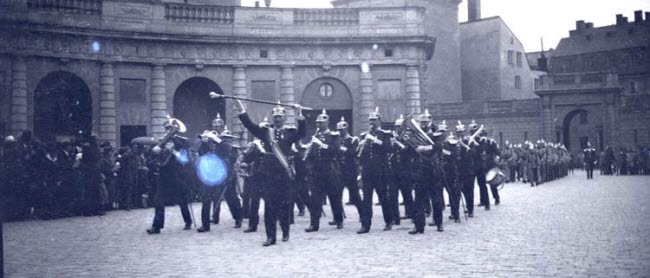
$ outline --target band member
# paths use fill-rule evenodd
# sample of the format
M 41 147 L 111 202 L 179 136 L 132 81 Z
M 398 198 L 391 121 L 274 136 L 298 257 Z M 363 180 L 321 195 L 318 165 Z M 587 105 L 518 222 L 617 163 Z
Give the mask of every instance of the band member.
M 240 112 L 239 118 L 243 125 L 257 138 L 264 143 L 264 152 L 260 165 L 263 178 L 262 192 L 265 203 L 265 226 L 267 239 L 263 246 L 269 246 L 276 243 L 276 226 L 279 219 L 283 235 L 281 240 L 288 241 L 290 228 L 290 212 L 294 202 L 292 198 L 295 173 L 291 164 L 294 157 L 292 146 L 304 137 L 306 132 L 306 125 L 300 104 L 293 107 L 297 110 L 297 128 L 284 126 L 286 118 L 286 110 L 279 106 L 272 109 L 273 124 L 266 127 L 261 127 L 251 121 L 240 100 L 236 100 L 235 103 Z
M 220 217 L 221 200 L 225 200 L 226 202 L 232 217 L 235 221 L 235 225 L 234 228 L 240 228 L 242 223 L 242 214 L 241 212 L 242 208 L 237 189 L 237 178 L 234 174 L 227 177 L 225 186 L 218 187 L 216 194 L 223 197 L 215 199 L 215 203 L 213 207 L 212 223 L 218 224 Z M 229 158 L 227 162 L 228 173 L 234 173 L 235 164 L 236 164 L 239 153 L 238 147 L 233 145 L 232 139 L 234 138 L 226 126 L 224 131 L 220 133 L 220 137 L 231 144 L 232 147 L 230 151 Z
M 461 184 L 459 176 L 459 164 L 462 157 L 461 152 L 463 147 L 451 132 L 443 145 L 444 171 L 447 182 L 449 200 L 451 211 L 450 220 L 454 220 L 455 223 L 460 223 L 460 216 L 459 212 L 460 208 L 461 192 Z
M 593 179 L 593 171 L 594 167 L 597 162 L 597 155 L 596 150 L 592 147 L 590 142 L 587 142 L 587 148 L 583 150 L 584 156 L 584 163 L 587 174 L 587 179 Z
M 405 127 L 403 125 L 404 119 L 402 114 L 395 122 L 395 128 L 392 141 L 393 146 L 390 160 L 392 173 L 392 177 L 389 195 L 393 210 L 393 224 L 400 225 L 400 219 L 409 219 L 412 217 L 413 201 L 413 167 L 417 160 L 417 154 L 413 148 L 409 148 L 406 143 L 399 138 L 399 135 Z M 401 218 L 399 210 L 399 193 L 401 193 L 405 209 L 405 216 Z
M 479 145 L 477 150 L 479 154 L 481 174 L 485 181 L 485 175 L 488 171 L 496 166 L 497 157 L 501 154 L 498 148 L 498 145 L 494 139 L 487 137 L 488 135 L 487 131 L 483 130 L 479 138 Z M 500 205 L 500 197 L 498 191 L 498 185 L 490 185 L 490 189 L 496 205 Z M 485 209 L 489 211 L 490 205 L 489 196 L 487 191 L 487 187 L 485 187 L 485 191 L 481 192 L 481 198 L 484 198 L 483 203 L 485 205 Z
M 311 184 L 311 206 L 310 213 L 311 225 L 304 231 L 309 232 L 315 232 L 319 230 L 320 219 L 322 212 L 322 200 L 325 194 L 329 198 L 334 219 L 331 224 L 336 225 L 338 230 L 343 228 L 343 211 L 341 194 L 342 189 L 338 188 L 342 185 L 339 180 L 340 172 L 337 157 L 339 149 L 339 132 L 334 132 L 329 130 L 329 117 L 324 109 L 323 112 L 316 118 L 317 128 L 316 134 L 312 138 L 310 145 L 306 152 L 305 160 L 309 162 L 311 166 L 313 181 Z
M 476 179 L 479 189 L 479 202 L 478 207 L 485 206 L 485 210 L 490 210 L 490 205 L 486 182 L 486 178 L 485 174 L 490 169 L 485 169 L 486 166 L 484 162 L 485 154 L 486 153 L 482 153 L 484 145 L 482 146 L 480 142 L 476 148 L 474 160 L 475 172 Z M 476 122 L 473 119 L 469 126 L 470 133 L 474 134 L 479 128 Z M 480 138 L 477 138 L 477 144 L 480 140 Z
M 207 184 L 202 180 L 201 193 L 202 207 L 201 214 L 202 226 L 196 231 L 201 232 L 210 231 L 210 213 L 212 203 L 216 207 L 220 206 L 221 196 L 226 195 L 229 190 L 234 191 L 233 185 L 236 178 L 234 171 L 234 163 L 237 157 L 237 151 L 232 144 L 232 136 L 228 136 L 224 129 L 224 123 L 219 114 L 212 122 L 212 130 L 206 130 L 199 136 L 201 140 L 201 144 L 198 150 L 198 154 L 202 157 L 211 154 L 215 155 L 225 163 L 227 176 L 220 184 Z M 239 228 L 241 224 L 239 200 L 235 197 L 234 202 L 227 201 L 231 207 L 231 211 L 236 221 L 235 227 Z M 216 216 L 212 216 L 218 218 L 219 211 L 217 208 Z
M 459 121 L 456 127 L 456 133 L 457 137 L 462 139 L 458 142 L 466 147 L 461 148 L 459 166 L 458 165 L 459 175 L 459 181 L 462 186 L 462 193 L 465 199 L 466 207 L 469 219 L 473 217 L 474 205 L 474 181 L 475 173 L 474 160 L 476 144 L 471 138 L 471 136 L 465 134 L 466 132 L 466 127 Z
M 362 169 L 363 194 L 361 219 L 362 227 L 356 232 L 361 235 L 370 231 L 372 215 L 373 193 L 376 191 L 381 204 L 385 225 L 384 231 L 391 230 L 393 222 L 391 204 L 388 197 L 388 184 L 390 176 L 388 158 L 391 148 L 391 142 L 392 132 L 381 129 L 381 116 L 376 108 L 369 116 L 370 130 L 361 134 L 361 141 L 359 145 L 358 155 Z
M 337 124 L 337 129 L 340 134 L 340 138 L 338 158 L 341 171 L 341 180 L 343 184 L 340 188 L 342 197 L 342 191 L 345 186 L 348 190 L 349 198 L 350 203 L 356 207 L 360 217 L 361 216 L 362 210 L 361 204 L 362 205 L 357 182 L 358 171 L 357 162 L 357 153 L 356 153 L 359 143 L 358 137 L 349 135 L 349 125 L 342 116 L 342 118 Z
M 436 126 L 432 122 L 432 116 L 426 108 L 424 112 L 418 117 L 419 123 L 421 129 L 427 136 L 431 137 L 433 133 L 432 128 Z M 432 179 L 433 169 L 429 159 L 425 157 L 420 163 L 422 168 L 423 175 L 421 178 L 428 181 Z M 431 210 L 432 212 L 431 206 L 432 204 L 430 196 L 428 196 L 425 206 L 425 213 L 428 218 L 431 214 Z M 421 159 L 424 157 L 420 157 Z
M 246 233 L 256 232 L 259 221 L 259 211 L 260 201 L 262 197 L 262 189 L 261 185 L 263 181 L 260 171 L 260 163 L 263 150 L 262 143 L 260 140 L 256 140 L 248 144 L 248 146 L 241 156 L 242 156 L 240 164 L 245 181 L 244 183 L 243 204 L 244 209 L 247 210 L 248 218 L 248 228 L 243 232 Z
M 153 223 L 151 228 L 147 230 L 147 234 L 159 234 L 164 227 L 165 209 L 165 205 L 169 203 L 179 204 L 182 216 L 185 223 L 184 230 L 190 230 L 192 222 L 188 206 L 186 179 L 184 165 L 187 161 L 185 157 L 189 143 L 188 139 L 172 133 L 174 129 L 179 129 L 179 125 L 176 119 L 169 119 L 164 126 L 168 134 L 163 140 L 163 147 L 155 146 L 152 150 L 155 156 L 154 159 L 156 166 L 154 175 L 157 176 L 156 181 L 157 186 L 154 197 L 155 213 Z M 169 138 L 169 133 L 173 135 Z

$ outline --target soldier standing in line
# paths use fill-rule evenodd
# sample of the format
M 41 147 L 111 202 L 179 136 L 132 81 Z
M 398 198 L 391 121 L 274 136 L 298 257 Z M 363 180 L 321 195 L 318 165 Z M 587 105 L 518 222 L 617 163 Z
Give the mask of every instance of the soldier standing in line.
M 539 157 L 536 155 L 535 146 L 532 142 L 528 142 L 527 159 L 528 179 L 529 183 L 530 181 L 531 187 L 537 186 L 539 185 L 538 180 Z
M 295 172 L 292 163 L 295 154 L 292 149 L 293 144 L 298 142 L 305 136 L 306 126 L 301 105 L 295 105 L 298 127 L 294 128 L 285 126 L 286 110 L 279 106 L 272 109 L 273 124 L 266 127 L 261 127 L 253 123 L 240 100 L 236 100 L 235 104 L 239 110 L 239 118 L 242 123 L 254 136 L 262 141 L 265 148 L 260 165 L 263 176 L 262 192 L 265 203 L 264 216 L 267 239 L 263 245 L 268 246 L 276 244 L 276 232 L 278 219 L 282 230 L 282 241 L 288 241 L 290 229 L 290 212 L 294 203 L 293 196 Z
M 340 177 L 340 172 L 337 158 L 339 150 L 339 133 L 329 130 L 329 117 L 324 109 L 323 112 L 316 118 L 317 128 L 316 134 L 313 135 L 309 146 L 306 151 L 305 160 L 310 163 L 312 171 L 313 182 L 311 184 L 311 193 L 310 226 L 304 231 L 309 232 L 315 232 L 319 230 L 320 219 L 322 212 L 322 200 L 325 195 L 329 198 L 334 219 L 329 225 L 336 225 L 338 230 L 343 228 L 343 211 L 341 194 L 342 189 L 338 188 L 343 184 L 338 180 Z
M 409 147 L 398 137 L 405 127 L 403 126 L 404 120 L 403 115 L 399 115 L 401 116 L 396 120 L 394 134 L 392 139 L 393 149 L 390 160 L 392 173 L 392 179 L 389 193 L 391 205 L 393 209 L 393 225 L 400 225 L 401 219 L 411 219 L 413 215 L 413 189 L 414 177 L 413 168 L 418 159 L 418 156 L 414 149 Z M 399 193 L 401 193 L 405 209 L 405 215 L 402 217 L 399 210 Z
M 583 150 L 584 156 L 584 163 L 587 174 L 587 179 L 593 179 L 593 170 L 595 165 L 597 161 L 597 155 L 596 150 L 592 147 L 590 142 L 587 142 L 587 148 Z
M 362 169 L 363 194 L 361 223 L 362 227 L 356 232 L 361 235 L 370 231 L 372 216 L 373 193 L 376 191 L 381 205 L 385 224 L 384 231 L 391 230 L 393 221 L 388 193 L 389 167 L 388 158 L 391 148 L 390 144 L 391 132 L 381 129 L 381 117 L 377 108 L 369 114 L 369 120 L 370 130 L 361 134 L 361 142 L 359 145 L 358 155 Z
M 261 185 L 262 183 L 260 169 L 259 165 L 263 149 L 262 144 L 260 140 L 256 140 L 248 144 L 248 146 L 241 155 L 240 169 L 244 178 L 243 207 L 247 212 L 248 218 L 248 228 L 243 232 L 246 233 L 256 232 L 259 221 L 259 211 L 260 201 L 262 197 L 262 190 Z
M 459 176 L 459 171 L 460 161 L 462 158 L 461 150 L 462 146 L 452 133 L 450 131 L 449 135 L 443 145 L 443 155 L 444 171 L 447 182 L 448 193 L 451 212 L 449 219 L 454 221 L 456 223 L 461 223 L 460 216 L 461 184 Z
M 459 174 L 459 180 L 462 186 L 462 192 L 464 196 L 468 215 L 469 218 L 473 218 L 474 204 L 474 184 L 475 186 L 474 177 L 475 177 L 474 160 L 476 144 L 474 141 L 470 140 L 470 136 L 466 135 L 466 127 L 459 120 L 456 130 L 457 137 L 462 140 L 458 143 L 467 146 L 462 148 L 461 147 L 459 167 L 458 166 Z
M 479 143 L 476 149 L 474 160 L 475 173 L 476 179 L 479 189 L 479 202 L 478 206 L 480 207 L 484 206 L 486 210 L 490 210 L 490 204 L 487 189 L 485 173 L 490 169 L 485 169 L 485 164 L 484 158 L 486 153 L 484 153 L 486 144 L 485 143 Z M 473 134 L 479 129 L 478 125 L 473 119 L 469 126 L 470 133 Z M 480 142 L 481 138 L 479 138 L 477 143 Z
M 337 124 L 337 129 L 340 133 L 340 137 L 338 159 L 341 171 L 341 178 L 342 186 L 340 187 L 342 196 L 344 186 L 348 189 L 349 199 L 350 203 L 355 206 L 360 217 L 362 213 L 362 203 L 357 182 L 358 171 L 357 158 L 357 153 L 356 153 L 359 143 L 359 138 L 355 136 L 351 136 L 348 129 L 349 125 L 342 116 L 340 121 Z

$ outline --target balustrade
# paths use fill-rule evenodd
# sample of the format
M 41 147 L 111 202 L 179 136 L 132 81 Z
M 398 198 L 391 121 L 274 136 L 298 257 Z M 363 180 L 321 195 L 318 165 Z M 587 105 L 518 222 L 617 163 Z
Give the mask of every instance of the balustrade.
M 165 7 L 165 18 L 170 21 L 194 22 L 207 23 L 231 24 L 234 20 L 234 7 L 216 6 L 202 6 L 178 4 L 167 4 Z
M 352 25 L 359 24 L 359 11 L 356 9 L 298 9 L 294 11 L 294 24 L 301 25 Z

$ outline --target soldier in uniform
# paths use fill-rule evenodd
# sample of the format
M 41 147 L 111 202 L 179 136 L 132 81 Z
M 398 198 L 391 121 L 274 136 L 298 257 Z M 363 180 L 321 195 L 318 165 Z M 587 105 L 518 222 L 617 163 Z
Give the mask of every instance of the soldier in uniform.
M 188 139 L 175 134 L 167 141 L 163 147 L 155 146 L 152 150 L 154 154 L 153 160 L 154 164 L 148 169 L 155 169 L 156 173 L 150 173 L 157 177 L 155 182 L 157 185 L 154 198 L 155 214 L 152 227 L 146 231 L 149 234 L 159 234 L 164 227 L 165 213 L 165 205 L 172 203 L 179 205 L 185 225 L 184 230 L 190 230 L 192 222 L 188 205 L 188 190 L 185 182 L 187 179 L 184 168 L 189 159 L 186 155 L 189 147 L 189 143 Z M 171 119 L 164 123 L 167 132 L 171 132 L 174 124 Z
M 487 190 L 485 173 L 490 169 L 485 169 L 486 166 L 484 162 L 485 154 L 483 151 L 485 151 L 486 142 L 480 143 L 481 138 L 477 138 L 477 143 L 474 160 L 474 167 L 476 179 L 479 189 L 479 207 L 484 206 L 486 210 L 490 210 L 490 205 L 489 198 Z M 470 133 L 474 134 L 479 128 L 477 123 L 473 120 L 469 125 Z
M 479 182 L 480 197 L 482 205 L 485 206 L 485 210 L 490 210 L 490 205 L 489 196 L 486 184 L 485 175 L 488 171 L 496 166 L 496 157 L 500 155 L 497 143 L 491 138 L 487 137 L 487 133 L 484 129 L 479 137 L 477 150 L 478 156 L 477 170 L 476 174 Z M 500 200 L 497 187 L 495 186 L 491 186 L 491 190 L 493 197 L 495 200 L 495 205 L 500 205 Z
M 245 181 L 244 183 L 243 204 L 244 209 L 247 210 L 248 219 L 248 228 L 243 232 L 246 233 L 256 232 L 259 221 L 259 212 L 260 201 L 262 197 L 262 189 L 261 185 L 263 181 L 259 166 L 263 150 L 262 143 L 260 140 L 254 140 L 253 142 L 249 143 L 247 148 L 242 154 L 240 165 Z
M 329 130 L 329 117 L 324 109 L 323 112 L 316 118 L 317 128 L 316 134 L 313 135 L 305 156 L 305 160 L 310 163 L 312 171 L 313 181 L 311 185 L 310 215 L 311 225 L 304 231 L 309 232 L 315 232 L 319 230 L 320 219 L 322 212 L 322 200 L 326 194 L 329 199 L 334 219 L 330 224 L 337 226 L 337 229 L 343 229 L 343 211 L 341 194 L 342 190 L 340 188 L 341 184 L 339 180 L 340 172 L 337 158 L 339 150 L 339 133 Z
M 235 194 L 228 194 L 228 192 L 236 192 L 236 188 L 234 188 L 236 177 L 234 169 L 234 164 L 237 158 L 237 150 L 232 146 L 232 136 L 225 132 L 224 123 L 219 114 L 212 122 L 212 130 L 206 130 L 200 135 L 201 143 L 198 152 L 199 156 L 214 154 L 225 162 L 227 177 L 219 184 L 206 184 L 202 179 L 201 194 L 202 208 L 201 213 L 202 225 L 196 232 L 206 232 L 210 231 L 210 214 L 213 203 L 216 211 L 212 218 L 219 218 L 219 208 L 222 194 L 227 197 L 227 202 L 235 219 L 235 228 L 241 227 L 241 220 L 239 200 Z
M 443 153 L 444 171 L 447 182 L 448 193 L 451 212 L 449 219 L 454 221 L 456 223 L 460 223 L 460 212 L 461 190 L 462 186 L 460 181 L 459 172 L 460 161 L 462 158 L 462 145 L 450 131 L 449 135 L 443 145 Z
M 595 165 L 597 161 L 597 155 L 596 150 L 592 147 L 590 142 L 587 142 L 587 148 L 583 150 L 584 156 L 584 163 L 587 174 L 587 179 L 593 179 L 593 170 Z
M 417 162 L 418 156 L 414 149 L 410 147 L 398 137 L 403 129 L 404 118 L 402 114 L 396 121 L 394 133 L 392 140 L 393 146 L 393 150 L 390 161 L 393 179 L 392 178 L 389 195 L 393 212 L 393 221 L 395 225 L 400 225 L 400 219 L 411 219 L 413 215 L 413 182 L 414 178 L 413 171 L 414 164 Z M 401 193 L 405 209 L 405 215 L 401 218 L 399 210 L 399 193 Z
M 274 108 L 272 112 L 273 124 L 266 127 L 261 127 L 251 121 L 241 102 L 238 99 L 235 103 L 240 112 L 239 118 L 243 125 L 257 138 L 264 143 L 264 152 L 262 156 L 260 165 L 263 176 L 262 194 L 265 201 L 265 226 L 267 239 L 263 246 L 268 246 L 276 244 L 276 232 L 278 219 L 282 230 L 282 241 L 288 241 L 290 228 L 290 212 L 294 203 L 293 196 L 295 172 L 291 164 L 295 154 L 292 149 L 292 145 L 299 142 L 305 135 L 306 127 L 300 104 L 294 106 L 297 111 L 297 128 L 284 126 L 286 118 L 286 110 L 279 106 Z
M 355 206 L 360 217 L 362 213 L 362 203 L 359 192 L 359 188 L 357 182 L 358 171 L 357 162 L 357 150 L 359 143 L 359 138 L 355 136 L 351 136 L 348 129 L 350 127 L 343 117 L 337 124 L 337 129 L 340 133 L 340 137 L 338 159 L 341 171 L 341 181 L 343 186 L 340 187 L 341 191 L 341 197 L 344 186 L 348 189 L 349 201 Z
M 459 181 L 462 186 L 462 192 L 465 200 L 468 217 L 472 218 L 474 209 L 474 179 L 475 175 L 474 164 L 475 149 L 476 145 L 475 142 L 470 140 L 470 136 L 466 135 L 466 127 L 459 120 L 456 130 L 457 137 L 460 138 L 459 144 L 466 146 L 466 147 L 461 148 L 459 166 L 458 165 L 459 175 Z
M 388 158 L 391 148 L 390 144 L 391 132 L 381 129 L 381 117 L 377 108 L 369 114 L 369 122 L 370 130 L 361 134 L 361 141 L 359 145 L 358 155 L 362 169 L 363 194 L 361 222 L 362 226 L 356 233 L 361 234 L 368 233 L 370 230 L 373 211 L 372 210 L 373 194 L 376 190 L 381 205 L 385 224 L 384 231 L 391 230 L 393 221 L 391 205 L 388 194 L 389 168 Z

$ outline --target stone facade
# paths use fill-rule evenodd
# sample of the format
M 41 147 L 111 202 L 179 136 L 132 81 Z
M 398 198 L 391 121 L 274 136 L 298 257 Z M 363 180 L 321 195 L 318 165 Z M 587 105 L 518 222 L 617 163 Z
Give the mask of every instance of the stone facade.
M 105 140 L 117 145 L 124 141 L 123 130 L 134 127 L 143 127 L 147 136 L 163 135 L 162 125 L 167 115 L 174 116 L 175 94 L 184 82 L 198 77 L 207 78 L 224 94 L 250 97 L 260 90 L 264 99 L 300 104 L 306 95 L 319 94 L 319 87 L 309 86 L 325 80 L 338 85 L 333 93 L 339 101 L 331 103 L 325 98 L 308 103 L 316 109 L 326 108 L 349 111 L 356 134 L 366 127 L 367 115 L 381 99 L 376 99 L 375 93 L 398 97 L 403 107 L 396 107 L 395 113 L 386 113 L 386 121 L 392 121 L 398 112 L 421 112 L 421 106 L 430 101 L 433 94 L 425 90 L 432 90 L 430 61 L 434 58 L 435 44 L 445 41 L 427 27 L 425 17 L 429 11 L 421 5 L 395 8 L 377 7 L 326 9 L 277 9 L 230 6 L 213 6 L 205 2 L 166 1 L 162 2 L 104 0 L 53 3 L 43 0 L 4 1 L 0 6 L 0 66 L 2 98 L 11 104 L 0 106 L 0 122 L 5 123 L 5 133 L 17 134 L 24 129 L 34 129 L 35 99 L 35 89 L 48 73 L 64 71 L 79 77 L 87 87 L 92 100 L 92 130 Z M 236 133 L 246 138 L 234 117 L 233 104 L 227 100 L 225 111 L 218 111 Z M 438 13 L 450 13 L 449 18 L 456 18 L 453 4 L 435 9 L 449 9 Z M 261 106 L 255 118 L 259 122 L 271 106 Z M 383 88 L 384 81 L 391 81 L 391 86 Z M 295 121 L 292 110 L 288 122 Z M 370 70 L 364 73 L 362 65 Z M 450 93 L 460 95 L 459 90 Z

